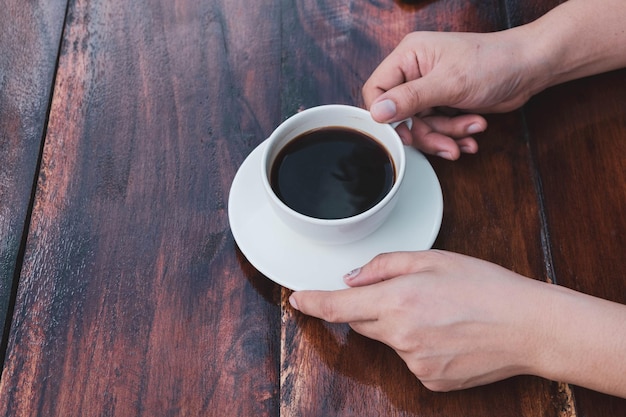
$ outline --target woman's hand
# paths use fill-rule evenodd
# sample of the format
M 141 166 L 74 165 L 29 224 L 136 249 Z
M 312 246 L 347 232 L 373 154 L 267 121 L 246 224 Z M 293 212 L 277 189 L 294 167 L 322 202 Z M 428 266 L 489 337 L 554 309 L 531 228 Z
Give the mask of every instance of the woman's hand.
M 398 130 L 405 144 L 410 144 L 427 153 L 436 154 L 447 159 L 457 159 L 461 152 L 476 153 L 478 146 L 472 135 L 484 131 L 487 126 L 485 119 L 476 113 L 491 112 L 506 112 L 519 107 L 544 86 L 534 75 L 539 68 L 531 64 L 526 50 L 528 42 L 518 41 L 525 29 L 517 28 L 513 30 L 485 34 L 470 33 L 416 32 L 407 35 L 397 47 L 379 66 L 363 86 L 363 97 L 374 118 L 380 122 L 394 122 L 410 117 L 415 118 L 411 132 L 404 126 Z
M 391 346 L 427 388 L 438 391 L 448 391 L 480 385 L 521 374 L 530 374 L 578 385 L 626 398 L 626 306 L 525 277 L 489 262 L 450 252 L 431 250 L 422 252 L 399 252 L 379 255 L 366 265 L 346 276 L 346 281 L 352 288 L 333 292 L 313 291 L 294 292 L 290 298 L 291 305 L 304 313 L 332 322 L 347 322 L 355 331 Z
M 306 291 L 294 293 L 290 300 L 295 307 L 304 313 L 332 322 L 347 322 L 357 332 L 391 346 L 426 387 L 440 392 L 479 385 L 524 373 L 532 373 L 537 355 L 544 338 L 542 333 L 545 317 L 537 306 L 547 285 L 521 276 L 494 264 L 458 254 L 433 250 L 424 252 L 403 252 L 379 255 L 356 273 L 349 274 L 346 279 L 352 289 L 333 292 Z
M 363 87 L 363 98 L 374 119 L 380 122 L 394 122 L 413 116 L 414 122 L 410 132 L 405 125 L 397 129 L 405 144 L 410 144 L 427 153 L 436 154 L 448 159 L 457 159 L 461 152 L 472 153 L 477 152 L 477 144 L 472 135 L 487 129 L 486 121 L 477 113 L 506 112 L 522 106 L 531 96 L 552 85 L 626 66 L 626 33 L 623 29 L 626 12 L 626 3 L 622 0 L 604 0 L 601 4 L 584 0 L 568 0 L 533 22 L 506 30 L 489 33 L 414 32 L 406 36 L 397 47 L 374 71 Z M 462 113 L 457 115 L 449 109 Z

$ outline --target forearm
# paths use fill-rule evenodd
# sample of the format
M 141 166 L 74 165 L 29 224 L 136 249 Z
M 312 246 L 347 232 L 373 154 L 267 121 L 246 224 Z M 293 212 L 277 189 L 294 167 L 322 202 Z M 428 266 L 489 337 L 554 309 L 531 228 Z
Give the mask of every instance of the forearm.
M 547 302 L 550 308 L 549 317 L 546 317 L 547 326 L 543 328 L 545 345 L 540 348 L 538 374 L 550 379 L 566 382 L 609 394 L 626 398 L 626 306 L 573 291 L 565 288 L 553 286 L 546 292 Z
M 535 21 L 515 29 L 521 36 L 527 38 L 528 52 L 535 64 L 534 68 L 544 73 L 536 76 L 540 83 L 535 90 L 539 91 L 544 88 L 575 79 L 616 69 L 626 67 L 626 0 L 604 0 L 600 1 L 580 0 L 568 0 Z

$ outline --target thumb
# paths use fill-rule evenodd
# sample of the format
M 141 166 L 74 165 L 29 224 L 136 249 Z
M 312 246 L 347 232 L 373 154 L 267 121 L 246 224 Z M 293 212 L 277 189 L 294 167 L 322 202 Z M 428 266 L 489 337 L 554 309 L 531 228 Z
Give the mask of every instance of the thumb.
M 400 84 L 390 89 L 378 97 L 374 103 L 370 106 L 370 113 L 375 120 L 381 123 L 389 123 L 402 120 L 412 116 L 422 111 L 436 106 L 451 105 L 452 98 L 445 95 L 449 94 L 445 87 L 446 83 L 439 81 L 431 73 L 423 77 Z
M 375 291 L 371 291 L 371 288 L 349 288 L 349 289 L 330 291 L 299 291 L 292 293 L 288 300 L 291 306 L 302 313 L 334 323 L 345 323 L 375 320 L 377 317 L 377 312 L 375 308 L 378 304 L 380 293 Z

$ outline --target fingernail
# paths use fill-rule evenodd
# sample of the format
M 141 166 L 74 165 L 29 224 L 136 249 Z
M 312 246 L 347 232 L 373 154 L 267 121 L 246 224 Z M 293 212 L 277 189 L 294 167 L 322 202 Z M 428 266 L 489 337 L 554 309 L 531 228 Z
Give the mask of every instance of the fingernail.
M 473 134 L 482 132 L 483 130 L 482 126 L 478 123 L 474 123 L 469 126 L 468 125 L 467 132 L 469 134 Z
M 354 269 L 348 273 L 344 275 L 344 279 L 345 281 L 349 281 L 353 279 L 361 272 L 361 268 L 360 267 Z
M 292 307 L 297 310 L 299 310 L 297 303 L 294 296 L 293 297 L 293 293 L 289 298 L 289 302 Z
M 394 102 L 390 99 L 386 99 L 376 103 L 372 105 L 370 111 L 374 119 L 380 122 L 384 122 L 393 118 L 396 114 L 396 106 Z
M 475 153 L 475 149 L 473 147 L 467 146 L 461 146 L 460 149 L 463 153 L 471 153 L 471 154 Z
M 449 160 L 451 160 L 453 159 L 451 153 L 450 153 L 446 151 L 444 151 L 436 153 L 436 156 Z

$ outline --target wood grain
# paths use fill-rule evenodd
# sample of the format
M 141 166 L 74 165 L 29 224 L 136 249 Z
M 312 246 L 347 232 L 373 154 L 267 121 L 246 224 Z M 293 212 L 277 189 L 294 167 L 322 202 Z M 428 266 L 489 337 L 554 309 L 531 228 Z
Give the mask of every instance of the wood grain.
M 626 151 L 626 71 L 622 70 L 569 83 L 549 90 L 538 96 L 527 105 L 528 123 L 532 146 L 540 173 L 550 244 L 550 259 L 554 272 L 554 281 L 558 284 L 589 294 L 621 303 L 626 304 L 626 282 L 624 278 L 626 241 L 626 164 L 623 156 Z M 580 414 L 586 416 L 602 416 L 621 415 L 626 408 L 626 400 L 575 388 L 574 393 Z
M 0 269 L 0 328 L 4 332 L 6 316 L 10 313 L 10 302 L 14 288 L 14 277 L 20 266 L 19 254 L 23 241 L 23 232 L 28 221 L 30 200 L 36 174 L 39 152 L 43 136 L 63 24 L 66 1 L 38 1 L 26 3 L 8 0 L 0 8 L 0 20 L 2 26 L 0 38 Z M 0 351 L 5 349 L 5 333 L 1 336 Z M 0 361 L 4 355 L 0 352 Z
M 425 389 L 390 348 L 352 332 L 347 325 L 333 325 L 296 313 L 288 304 L 289 293 L 259 274 L 238 250 L 229 228 L 226 205 L 231 181 L 246 156 L 282 121 L 300 109 L 327 103 L 362 104 L 361 87 L 376 66 L 409 31 L 418 30 L 492 31 L 529 22 L 561 2 L 556 0 L 466 2 L 461 0 L 331 1 L 155 0 L 93 2 L 88 0 L 71 1 L 63 30 L 66 2 L 9 2 L 0 12 L 0 214 L 0 326 L 5 320 L 17 266 L 19 280 L 0 382 L 0 416 L 452 416 L 605 417 L 623 414 L 624 400 L 533 377 L 519 377 L 459 392 L 433 393 Z M 626 199 L 625 154 L 626 71 L 617 71 L 552 88 L 533 99 L 520 111 L 488 116 L 489 130 L 479 137 L 480 153 L 453 163 L 430 157 L 444 192 L 444 222 L 435 246 L 492 261 L 530 277 L 625 303 L 626 281 L 622 280 Z M 30 217 L 29 206 L 34 178 L 37 184 Z M 45 141 L 38 173 L 37 169 L 42 137 Z
M 443 394 L 426 391 L 390 348 L 357 335 L 346 326 L 330 325 L 292 312 L 287 307 L 284 320 L 281 377 L 281 416 L 351 416 L 370 415 L 403 416 L 433 415 L 556 416 L 559 410 L 570 405 L 558 392 L 558 385 L 535 378 L 516 378 L 483 388 Z M 506 25 L 505 12 L 495 3 L 469 4 L 465 2 L 425 2 L 409 5 L 350 4 L 337 7 L 333 2 L 296 2 L 284 12 L 283 26 L 294 46 L 286 48 L 283 112 L 295 112 L 297 108 L 332 102 L 359 103 L 361 86 L 373 69 L 405 34 L 413 30 L 463 30 L 486 31 L 500 29 Z M 521 113 L 490 118 L 490 132 L 481 138 L 482 153 L 455 163 L 433 161 L 436 172 L 440 175 L 444 196 L 444 222 L 436 247 L 465 253 L 499 263 L 526 275 L 545 280 L 538 201 Z M 532 397 L 532 405 L 525 400 Z
M 78 0 L 70 7 L 57 77 L 30 232 L 0 392 L 0 416 L 52 416 L 277 415 L 280 310 L 276 290 L 239 256 L 228 227 L 225 202 L 237 166 L 278 120 L 279 99 L 262 88 L 278 84 L 280 58 L 275 3 L 255 3 L 264 13 L 250 11 L 248 1 L 96 2 Z
M 626 221 L 623 215 L 626 209 L 626 165 L 623 157 L 626 147 L 626 71 L 622 70 L 579 80 L 549 89 L 532 99 L 524 109 L 533 156 L 538 172 L 538 182 L 541 188 L 541 203 L 545 211 L 546 261 L 550 271 L 550 279 L 557 284 L 620 303 L 626 303 L 626 281 L 623 277 L 626 264 L 624 254 L 626 247 Z M 626 407 L 626 400 L 616 398 L 573 387 L 572 392 L 576 402 L 578 416 L 608 416 L 621 415 Z M 563 1 L 542 1 L 528 2 L 508 1 L 512 24 L 518 24 L 534 19 Z

